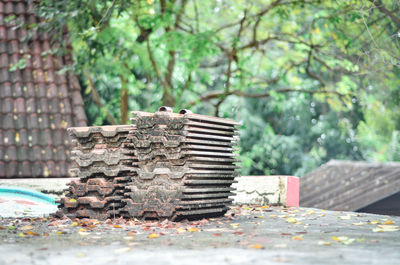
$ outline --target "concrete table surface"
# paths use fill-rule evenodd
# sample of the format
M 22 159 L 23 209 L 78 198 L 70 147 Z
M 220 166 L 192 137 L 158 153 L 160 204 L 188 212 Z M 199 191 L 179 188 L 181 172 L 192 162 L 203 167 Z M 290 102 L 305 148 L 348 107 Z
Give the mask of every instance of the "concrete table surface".
M 326 211 L 316 209 L 249 206 L 235 206 L 223 218 L 175 223 L 166 221 L 160 222 L 116 219 L 112 221 L 99 222 L 95 220 L 61 220 L 49 218 L 27 219 L 0 219 L 0 264 L 151 264 L 289 264 L 400 264 L 400 217 L 376 215 L 359 213 Z

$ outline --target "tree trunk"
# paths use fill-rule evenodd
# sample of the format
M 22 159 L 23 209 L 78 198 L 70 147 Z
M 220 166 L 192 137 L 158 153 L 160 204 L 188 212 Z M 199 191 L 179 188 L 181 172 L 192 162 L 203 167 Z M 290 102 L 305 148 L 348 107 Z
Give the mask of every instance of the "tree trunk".
M 127 86 L 127 81 L 122 75 L 121 77 L 121 97 L 120 101 L 121 111 L 121 124 L 127 124 L 128 122 L 128 98 L 129 94 Z
M 167 90 L 168 89 L 164 89 L 162 98 L 162 102 L 164 106 L 174 107 L 176 104 L 176 100 L 173 95 L 170 94 Z

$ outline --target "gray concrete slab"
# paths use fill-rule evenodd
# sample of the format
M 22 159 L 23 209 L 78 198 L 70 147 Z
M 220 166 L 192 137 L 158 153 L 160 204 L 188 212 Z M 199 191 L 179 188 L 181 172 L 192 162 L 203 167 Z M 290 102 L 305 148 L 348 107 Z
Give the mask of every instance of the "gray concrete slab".
M 117 220 L 98 223 L 94 221 L 76 222 L 72 220 L 38 219 L 0 219 L 0 264 L 152 264 L 278 264 L 282 263 L 293 264 L 400 264 L 400 217 L 396 217 L 346 212 L 321 211 L 317 209 L 243 206 L 234 208 L 223 218 L 181 223 L 163 222 L 149 222 Z

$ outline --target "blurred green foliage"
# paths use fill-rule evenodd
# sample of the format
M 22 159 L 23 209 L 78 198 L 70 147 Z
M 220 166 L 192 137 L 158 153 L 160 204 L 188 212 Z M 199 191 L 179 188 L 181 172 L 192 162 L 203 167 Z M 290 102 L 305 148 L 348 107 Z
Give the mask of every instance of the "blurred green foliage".
M 244 174 L 293 174 L 301 176 L 331 159 L 394 161 L 400 160 L 400 36 L 399 5 L 389 0 L 231 0 L 203 1 L 193 0 L 103 0 L 42 0 L 35 10 L 43 19 L 37 29 L 49 31 L 54 39 L 54 53 L 71 51 L 75 62 L 71 67 L 80 77 L 86 112 L 91 125 L 127 122 L 126 115 L 128 110 L 154 111 L 161 105 L 170 105 L 176 109 L 191 108 L 194 112 L 231 118 L 241 121 L 241 154 Z

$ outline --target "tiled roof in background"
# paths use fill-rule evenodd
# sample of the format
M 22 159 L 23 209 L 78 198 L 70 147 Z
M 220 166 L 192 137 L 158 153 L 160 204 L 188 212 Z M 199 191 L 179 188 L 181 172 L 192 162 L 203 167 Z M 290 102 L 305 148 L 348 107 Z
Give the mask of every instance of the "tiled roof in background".
M 57 71 L 70 62 L 69 56 L 57 57 L 47 53 L 51 48 L 49 36 L 45 33 L 33 32 L 31 38 L 26 38 L 28 33 L 26 27 L 15 27 L 17 22 L 30 24 L 37 23 L 38 19 L 33 14 L 33 6 L 26 1 L 0 0 L 0 178 L 37 177 L 68 177 L 70 141 L 66 129 L 67 127 L 86 126 L 87 122 L 77 77 L 72 74 L 58 75 Z M 26 67 L 11 72 L 10 66 L 15 64 L 23 57 L 26 62 Z
M 356 211 L 390 196 L 400 192 L 400 162 L 375 163 L 356 161 L 348 161 L 332 160 L 306 175 L 301 178 L 300 183 L 300 206 L 318 208 L 330 210 Z

